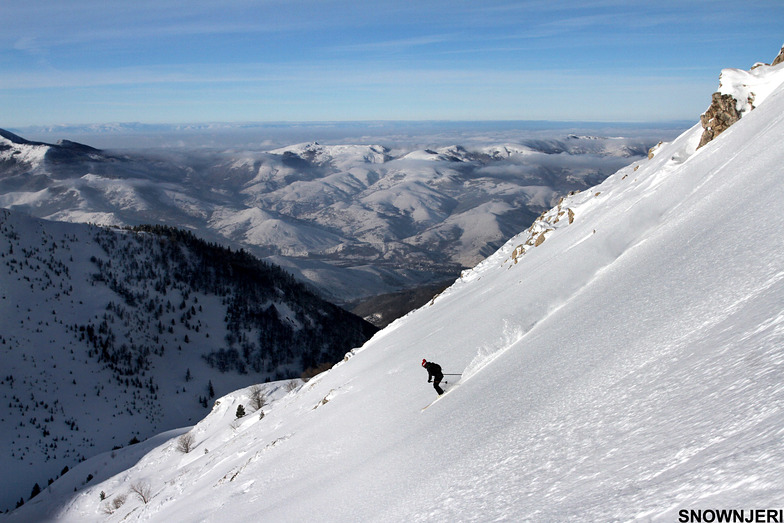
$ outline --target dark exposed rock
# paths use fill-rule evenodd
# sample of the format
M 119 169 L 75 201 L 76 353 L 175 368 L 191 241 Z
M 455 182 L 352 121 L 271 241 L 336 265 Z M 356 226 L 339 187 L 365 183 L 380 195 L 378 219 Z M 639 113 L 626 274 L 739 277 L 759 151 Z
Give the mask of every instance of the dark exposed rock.
M 700 116 L 701 124 L 705 130 L 702 135 L 698 148 L 702 147 L 739 120 L 741 116 L 737 109 L 737 101 L 732 95 L 715 92 L 712 96 L 712 101 L 710 107 Z
M 784 62 L 784 46 L 782 46 L 782 48 L 780 52 L 776 58 L 774 60 L 771 65 L 775 66 L 779 64 L 780 63 Z

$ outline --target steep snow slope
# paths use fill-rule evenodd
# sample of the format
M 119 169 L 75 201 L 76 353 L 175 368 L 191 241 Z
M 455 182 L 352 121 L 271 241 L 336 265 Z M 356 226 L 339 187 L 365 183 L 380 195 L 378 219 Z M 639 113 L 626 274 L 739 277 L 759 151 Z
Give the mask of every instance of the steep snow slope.
M 783 181 L 784 99 L 779 66 L 765 69 L 772 93 L 731 128 L 698 151 L 699 125 L 659 149 L 653 158 L 625 168 L 589 191 L 568 197 L 428 305 L 393 323 L 336 367 L 274 403 L 263 419 L 251 414 L 234 423 L 232 406 L 246 401 L 244 390 L 224 398 L 204 421 L 191 430 L 199 445 L 190 455 L 175 452 L 173 439 L 152 451 L 131 468 L 96 485 L 79 486 L 76 495 L 58 483 L 10 516 L 10 521 L 48 517 L 63 521 L 206 521 L 290 521 L 318 519 L 328 521 L 553 521 L 676 520 L 679 510 L 700 508 L 755 509 L 780 508 L 784 486 L 784 448 L 781 443 L 784 420 L 784 240 Z M 442 364 L 445 371 L 463 373 L 458 386 L 425 411 L 420 410 L 435 397 L 418 362 L 424 357 Z M 150 485 L 151 497 L 147 504 L 132 496 L 108 518 L 105 504 L 140 481 Z

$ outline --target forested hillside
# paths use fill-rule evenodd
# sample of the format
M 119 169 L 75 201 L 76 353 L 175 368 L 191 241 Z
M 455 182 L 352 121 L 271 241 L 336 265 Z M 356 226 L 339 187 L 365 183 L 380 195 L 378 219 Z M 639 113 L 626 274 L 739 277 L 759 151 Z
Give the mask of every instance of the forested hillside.
M 28 493 L 31 486 L 93 454 L 197 420 L 217 396 L 242 385 L 293 378 L 327 368 L 370 337 L 377 329 L 360 318 L 326 302 L 281 269 L 246 253 L 199 240 L 192 233 L 159 226 L 122 229 L 43 221 L 0 208 L 0 348 L 4 365 L 0 383 L 0 420 L 5 427 L 0 440 L 10 452 L 0 459 L 2 466 L 23 463 L 40 467 L 23 467 L 21 476 L 10 478 L 0 508 Z

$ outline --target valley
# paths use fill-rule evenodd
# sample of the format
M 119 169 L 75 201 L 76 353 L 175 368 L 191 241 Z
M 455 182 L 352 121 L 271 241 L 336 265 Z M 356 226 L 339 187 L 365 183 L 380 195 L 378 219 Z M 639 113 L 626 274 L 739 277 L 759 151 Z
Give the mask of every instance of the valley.
M 205 240 L 244 249 L 285 269 L 335 303 L 359 306 L 377 296 L 417 291 L 419 287 L 455 280 L 461 271 L 478 263 L 567 193 L 588 188 L 626 164 L 644 157 L 662 134 L 673 134 L 673 130 L 630 128 L 628 137 L 575 134 L 563 131 L 504 133 L 440 137 L 376 138 L 388 145 L 363 145 L 310 142 L 270 149 L 101 150 L 66 140 L 53 144 L 27 140 L 7 131 L 0 132 L 0 206 L 51 220 L 118 226 L 152 224 L 188 229 Z M 453 138 L 465 139 L 466 145 L 437 145 Z M 390 318 L 389 310 L 368 311 L 368 317 L 378 314 Z M 434 145 L 421 147 L 414 144 L 429 139 Z M 594 131 L 618 131 L 600 127 Z

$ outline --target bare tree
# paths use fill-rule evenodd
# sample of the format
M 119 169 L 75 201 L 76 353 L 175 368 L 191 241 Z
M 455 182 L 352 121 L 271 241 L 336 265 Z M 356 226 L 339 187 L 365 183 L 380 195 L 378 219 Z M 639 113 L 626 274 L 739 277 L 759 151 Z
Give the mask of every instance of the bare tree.
M 141 501 L 145 504 L 149 502 L 152 496 L 151 493 L 151 485 L 147 482 L 139 481 L 131 486 L 131 492 L 137 495 Z
M 188 453 L 194 448 L 195 444 L 195 437 L 191 433 L 187 433 L 182 435 L 178 438 L 177 446 L 177 450 L 183 453 Z
M 250 390 L 250 407 L 255 410 L 259 410 L 268 404 L 267 397 L 260 385 L 253 385 Z
M 298 380 L 293 379 L 287 383 L 285 387 L 288 392 L 290 392 L 298 388 L 299 384 Z

